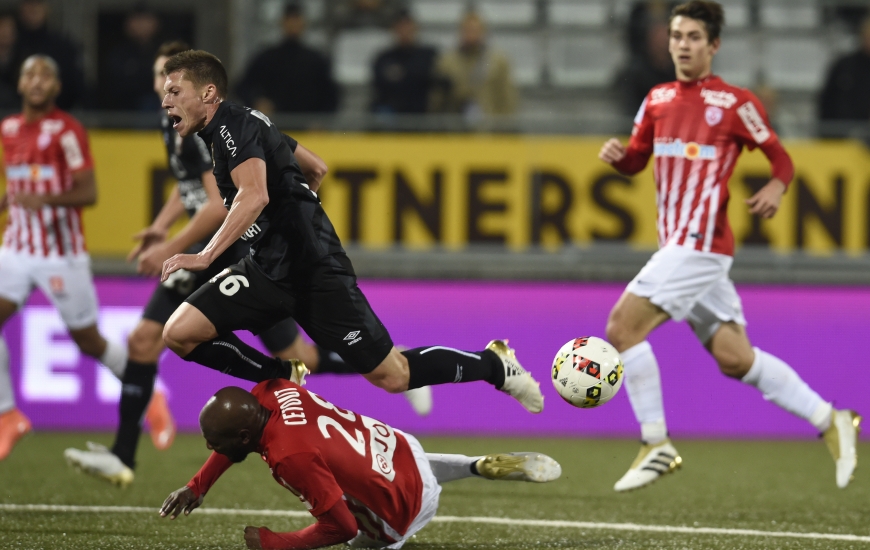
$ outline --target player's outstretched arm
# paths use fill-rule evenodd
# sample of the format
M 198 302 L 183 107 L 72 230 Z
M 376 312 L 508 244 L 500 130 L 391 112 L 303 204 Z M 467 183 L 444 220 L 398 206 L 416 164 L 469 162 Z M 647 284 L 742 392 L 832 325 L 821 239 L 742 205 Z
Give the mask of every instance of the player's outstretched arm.
M 323 179 L 328 171 L 328 167 L 322 158 L 300 144 L 297 144 L 294 154 L 305 177 L 310 189 L 316 193 L 320 187 Z
M 343 500 L 339 500 L 328 510 L 317 518 L 317 523 L 299 531 L 283 533 L 275 533 L 265 527 L 246 526 L 245 531 L 245 540 L 248 548 L 257 549 L 281 550 L 318 548 L 347 542 L 355 537 L 358 531 L 356 520 Z
M 173 520 L 180 514 L 189 515 L 192 511 L 200 506 L 204 499 L 204 494 L 198 496 L 190 487 L 186 486 L 171 493 L 165 500 L 159 512 L 161 517 L 169 516 Z
M 244 161 L 231 171 L 231 177 L 238 190 L 226 219 L 203 250 L 197 254 L 177 254 L 164 263 L 161 280 L 165 281 L 170 274 L 180 269 L 186 269 L 190 271 L 199 271 L 205 269 L 222 253 L 242 236 L 254 223 L 269 201 L 267 186 L 266 162 L 261 158 L 253 157 Z

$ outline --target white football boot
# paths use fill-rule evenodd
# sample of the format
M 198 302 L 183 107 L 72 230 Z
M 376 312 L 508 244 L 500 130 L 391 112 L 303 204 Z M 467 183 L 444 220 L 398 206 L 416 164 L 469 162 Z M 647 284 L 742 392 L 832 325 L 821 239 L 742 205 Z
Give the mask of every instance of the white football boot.
M 857 457 L 856 444 L 862 419 L 857 413 L 851 410 L 833 410 L 830 427 L 823 434 L 823 438 L 836 464 L 836 483 L 839 488 L 845 488 L 853 478 L 853 473 L 857 466 Z
M 429 386 L 423 386 L 423 387 L 407 390 L 403 392 L 405 397 L 412 407 L 416 414 L 420 416 L 427 416 L 431 411 L 433 406 L 432 391 Z
M 64 456 L 68 464 L 76 470 L 107 481 L 121 488 L 126 488 L 134 481 L 134 472 L 105 446 L 91 442 L 87 442 L 88 451 L 73 448 L 69 448 L 64 451 Z
M 561 465 L 552 458 L 541 453 L 529 452 L 516 452 L 514 453 L 500 453 L 487 455 L 479 459 L 476 464 L 477 471 L 482 477 L 492 480 L 502 480 L 523 481 L 541 483 L 552 481 L 559 478 L 561 474 Z
M 485 348 L 492 351 L 502 360 L 505 372 L 505 380 L 503 386 L 499 389 L 515 398 L 529 411 L 536 414 L 543 411 L 543 397 L 538 383 L 534 379 L 529 372 L 524 369 L 517 360 L 514 350 L 508 346 L 506 341 L 500 340 L 493 340 Z
M 655 481 L 664 475 L 673 472 L 681 467 L 682 459 L 669 439 L 665 440 L 655 445 L 643 444 L 639 453 L 630 468 L 614 486 L 614 490 L 619 492 L 628 491 L 643 487 Z

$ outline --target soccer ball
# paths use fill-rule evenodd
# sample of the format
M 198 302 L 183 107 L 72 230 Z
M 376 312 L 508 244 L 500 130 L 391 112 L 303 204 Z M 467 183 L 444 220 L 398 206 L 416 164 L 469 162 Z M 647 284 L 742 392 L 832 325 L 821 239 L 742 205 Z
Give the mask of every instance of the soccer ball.
M 571 340 L 561 347 L 554 359 L 552 369 L 552 381 L 556 390 L 565 401 L 580 408 L 591 408 L 607 403 L 618 391 L 623 381 L 623 363 L 616 349 L 603 339 L 595 337 L 582 337 Z

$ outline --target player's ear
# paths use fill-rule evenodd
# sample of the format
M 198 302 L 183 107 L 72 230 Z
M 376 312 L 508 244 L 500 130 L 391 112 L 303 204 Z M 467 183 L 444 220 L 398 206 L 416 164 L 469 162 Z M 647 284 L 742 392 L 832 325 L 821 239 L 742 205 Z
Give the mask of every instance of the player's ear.
M 217 90 L 216 86 L 212 84 L 209 84 L 205 86 L 201 96 L 202 103 L 214 103 L 217 99 Z
M 721 43 L 721 39 L 722 38 L 718 37 L 710 42 L 711 48 L 711 54 L 715 55 L 718 51 L 720 47 Z

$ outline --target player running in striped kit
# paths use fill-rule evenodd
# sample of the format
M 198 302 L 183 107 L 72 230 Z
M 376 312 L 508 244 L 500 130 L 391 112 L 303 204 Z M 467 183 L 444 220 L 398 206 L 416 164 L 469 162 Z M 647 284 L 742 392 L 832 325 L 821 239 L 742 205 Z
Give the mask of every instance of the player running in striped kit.
M 793 163 L 769 124 L 763 106 L 751 91 L 729 85 L 711 73 L 712 61 L 720 46 L 720 32 L 724 22 L 722 6 L 712 1 L 694 0 L 675 7 L 671 15 L 669 49 L 675 65 L 677 81 L 653 87 L 639 109 L 628 148 L 615 139 L 605 142 L 598 157 L 624 174 L 633 175 L 644 169 L 652 155 L 657 193 L 657 220 L 659 249 L 629 285 L 613 309 L 607 324 L 607 338 L 621 352 L 625 365 L 625 387 L 642 432 L 642 448 L 628 471 L 615 485 L 617 492 L 643 487 L 682 464 L 679 455 L 667 436 L 658 363 L 646 336 L 666 320 L 688 320 L 698 339 L 714 357 L 722 373 L 759 389 L 767 400 L 806 420 L 822 433 L 836 463 L 836 484 L 846 488 L 857 464 L 855 445 L 861 419 L 853 410 L 836 410 L 807 385 L 789 365 L 777 357 L 749 344 L 741 303 L 729 275 L 735 243 L 727 217 L 728 182 L 742 148 L 760 148 L 772 164 L 771 180 L 747 201 L 750 213 L 765 218 L 773 217 L 794 174 Z
M 0 257 L 0 328 L 26 301 L 34 287 L 38 287 L 57 309 L 73 340 L 81 352 L 97 359 L 119 378 L 123 375 L 127 354 L 123 345 L 105 339 L 97 328 L 98 306 L 82 224 L 82 208 L 96 203 L 97 195 L 93 164 L 85 130 L 75 118 L 54 105 L 61 88 L 57 63 L 45 55 L 33 55 L 23 62 L 17 90 L 22 96 L 22 112 L 4 119 L 0 124 L 6 171 L 6 193 L 0 206 L 9 210 Z M 15 405 L 9 370 L 9 354 L 5 341 L 0 337 L 0 461 L 8 456 L 16 442 L 31 429 L 30 421 Z

